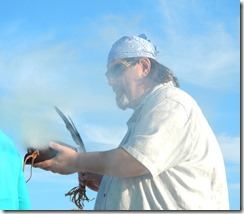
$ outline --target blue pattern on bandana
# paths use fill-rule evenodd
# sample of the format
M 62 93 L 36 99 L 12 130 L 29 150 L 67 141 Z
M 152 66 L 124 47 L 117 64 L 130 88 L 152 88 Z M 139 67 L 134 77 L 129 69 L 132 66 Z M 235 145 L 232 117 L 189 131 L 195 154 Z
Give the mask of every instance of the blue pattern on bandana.
M 109 63 L 112 61 L 119 59 L 137 57 L 148 57 L 156 60 L 156 55 L 157 57 L 158 52 L 155 46 L 148 40 L 146 34 L 142 34 L 138 36 L 125 36 L 116 41 L 113 45 L 110 51 L 108 56 L 107 63 Z

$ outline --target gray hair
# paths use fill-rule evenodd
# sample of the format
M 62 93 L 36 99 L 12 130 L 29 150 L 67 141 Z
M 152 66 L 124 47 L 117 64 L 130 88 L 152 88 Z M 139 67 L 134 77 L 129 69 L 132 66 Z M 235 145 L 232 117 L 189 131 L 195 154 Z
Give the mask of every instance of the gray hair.
M 158 84 L 167 83 L 171 81 L 175 87 L 180 87 L 178 80 L 176 76 L 174 76 L 173 71 L 172 71 L 167 67 L 161 64 L 155 60 L 150 58 L 149 59 L 151 63 L 151 69 L 148 77 L 151 78 L 158 86 Z
M 154 59 L 150 58 L 147 58 L 150 60 L 151 64 L 151 69 L 148 75 L 149 78 L 157 85 L 165 83 L 172 82 L 175 87 L 180 87 L 179 83 L 177 78 L 169 68 L 161 64 Z M 141 57 L 134 57 L 132 58 L 126 58 L 125 60 L 133 65 L 137 63 L 140 58 Z

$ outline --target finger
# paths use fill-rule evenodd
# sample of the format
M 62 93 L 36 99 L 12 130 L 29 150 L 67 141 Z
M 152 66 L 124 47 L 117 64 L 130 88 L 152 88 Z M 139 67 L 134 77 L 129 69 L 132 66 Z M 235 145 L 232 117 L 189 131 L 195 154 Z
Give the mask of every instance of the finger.
M 78 180 L 84 180 L 84 173 L 78 172 Z
M 36 168 L 42 168 L 43 164 L 43 162 L 41 162 L 33 164 L 33 167 Z
M 48 170 L 48 169 L 50 165 L 50 160 L 45 160 L 47 161 L 39 162 L 34 164 L 33 167 L 38 168 L 45 169 L 43 170 Z
M 84 179 L 79 177 L 78 179 L 79 183 L 84 183 L 86 181 Z
M 87 183 L 86 186 L 92 190 L 94 191 L 98 191 L 98 189 L 97 185 L 96 185 L 92 183 Z
M 87 173 L 83 176 L 84 178 L 84 180 L 96 180 L 96 175 L 92 173 Z
M 50 171 L 54 173 L 57 173 L 55 169 L 50 168 L 50 166 L 46 164 L 45 165 L 45 161 L 43 162 L 41 162 L 37 164 L 34 164 L 39 166 L 37 167 L 39 168 L 46 171 Z M 35 167 L 34 165 L 32 166 Z
M 78 177 L 82 177 L 86 174 L 85 173 L 81 172 L 78 172 Z
M 79 181 L 79 186 L 82 187 L 86 185 L 86 183 L 81 181 Z

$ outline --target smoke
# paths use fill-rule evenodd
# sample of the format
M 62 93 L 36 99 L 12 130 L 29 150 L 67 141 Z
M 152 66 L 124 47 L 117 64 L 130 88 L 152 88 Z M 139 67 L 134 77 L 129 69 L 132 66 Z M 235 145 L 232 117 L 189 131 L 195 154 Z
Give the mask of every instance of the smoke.
M 68 134 L 62 121 L 54 110 L 53 105 L 60 107 L 63 111 L 71 116 L 75 114 L 78 109 L 82 109 L 82 104 L 81 100 L 86 98 L 89 94 L 86 89 L 81 87 L 84 80 L 85 72 L 81 65 L 77 63 L 76 50 L 73 48 L 64 44 L 52 45 L 39 47 L 36 43 L 30 41 L 30 44 L 23 47 L 23 45 L 17 45 L 7 50 L 0 50 L 0 73 L 1 77 L 0 82 L 0 121 L 1 129 L 10 130 L 16 137 L 20 141 L 29 146 L 42 147 L 46 146 L 50 140 L 60 140 L 67 138 Z M 24 40 L 19 42 L 23 44 Z
M 55 127 L 56 122 L 52 116 L 48 117 L 43 111 L 42 115 L 33 114 L 28 116 L 25 120 L 22 121 L 20 133 L 23 140 L 22 140 L 25 144 L 27 146 L 31 146 L 35 148 L 42 148 L 47 146 L 50 141 L 62 140 L 60 139 L 63 135 L 64 137 L 65 131 L 63 134 L 61 124 L 57 124 Z
M 31 102 L 27 102 L 28 98 L 27 94 L 24 99 L 20 99 L 16 93 L 14 98 L 10 97 L 6 97 L 2 100 L 0 110 L 1 108 L 1 128 L 11 130 L 17 140 L 21 142 L 24 147 L 28 147 L 29 146 L 37 148 L 42 148 L 47 146 L 49 142 L 54 140 L 65 141 L 70 141 L 68 131 L 67 131 L 63 122 L 54 109 L 52 104 L 43 98 L 31 100 L 31 96 L 30 99 Z M 69 115 L 72 115 L 72 111 L 68 111 L 68 105 L 63 102 L 58 103 L 68 112 L 70 112 Z

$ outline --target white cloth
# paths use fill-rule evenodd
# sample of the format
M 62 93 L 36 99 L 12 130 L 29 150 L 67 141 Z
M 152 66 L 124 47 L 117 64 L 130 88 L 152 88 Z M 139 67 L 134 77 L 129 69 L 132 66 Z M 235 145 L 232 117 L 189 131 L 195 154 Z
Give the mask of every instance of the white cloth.
M 149 169 L 150 173 L 143 176 L 129 178 L 113 177 L 104 176 L 100 186 L 95 205 L 95 210 L 189 210 L 212 210 L 229 209 L 229 203 L 227 186 L 224 162 L 220 148 L 216 139 L 209 125 L 197 104 L 188 94 L 177 88 L 172 86 L 159 85 L 155 87 L 134 112 L 128 123 L 128 132 L 119 146 L 126 151 Z

